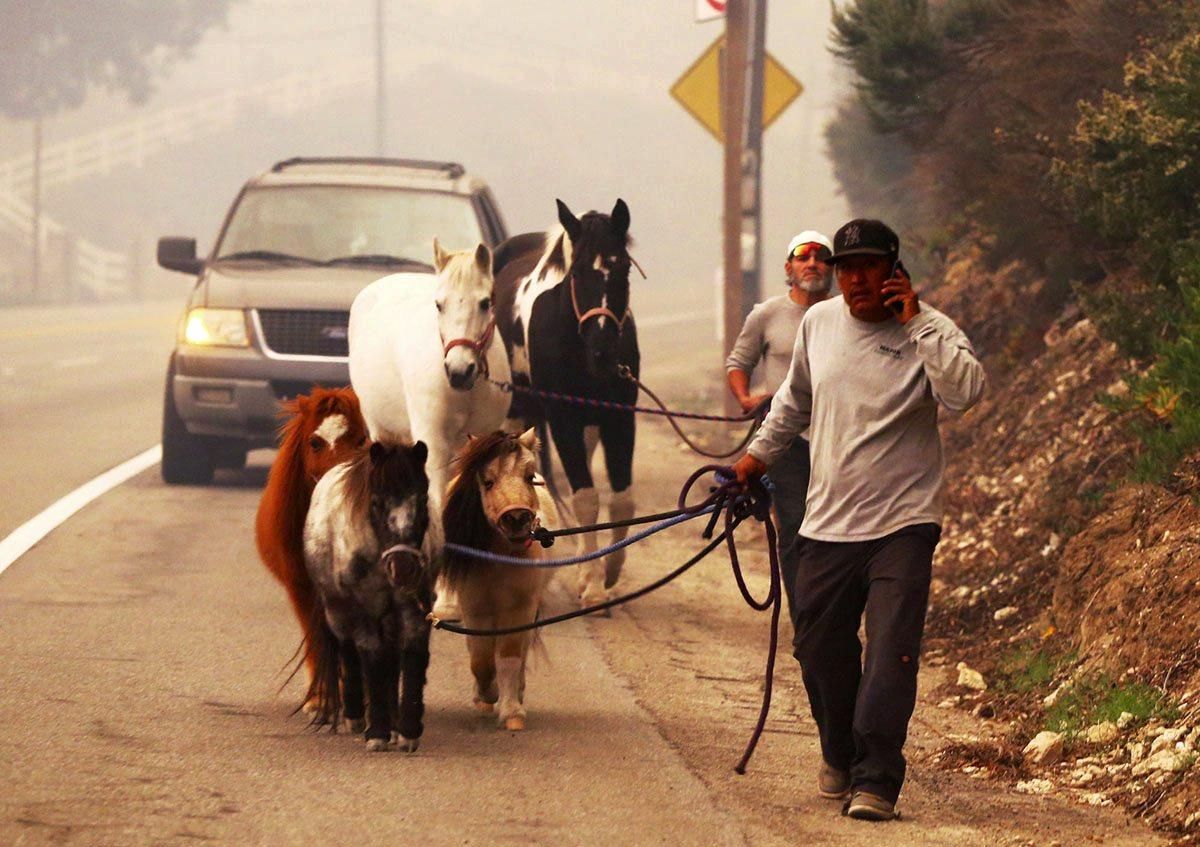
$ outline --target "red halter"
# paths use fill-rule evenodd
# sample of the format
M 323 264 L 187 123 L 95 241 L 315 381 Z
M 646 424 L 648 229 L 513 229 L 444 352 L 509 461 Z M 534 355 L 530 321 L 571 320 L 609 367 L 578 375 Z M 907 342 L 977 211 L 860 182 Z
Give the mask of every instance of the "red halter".
M 618 332 L 623 331 L 623 325 L 631 313 L 628 305 L 623 315 L 619 317 L 611 310 L 603 306 L 590 309 L 585 312 L 581 312 L 577 299 L 575 284 L 575 274 L 571 271 L 570 278 L 570 290 L 573 309 L 578 322 L 578 328 L 581 333 L 583 324 L 588 320 L 594 317 L 609 317 L 617 324 Z
M 478 339 L 472 339 L 464 337 L 456 338 L 444 343 L 443 357 L 456 347 L 462 346 L 470 348 L 478 360 L 481 375 L 486 377 L 489 373 L 486 349 L 489 345 L 494 334 L 496 322 L 493 314 Z

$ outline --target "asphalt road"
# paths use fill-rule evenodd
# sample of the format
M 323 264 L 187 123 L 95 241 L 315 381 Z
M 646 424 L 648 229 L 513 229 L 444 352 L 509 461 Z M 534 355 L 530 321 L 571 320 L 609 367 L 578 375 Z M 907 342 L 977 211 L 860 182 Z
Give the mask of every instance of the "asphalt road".
M 279 692 L 298 635 L 280 591 L 259 564 L 252 543 L 252 518 L 271 453 L 259 452 L 245 472 L 224 472 L 213 487 L 166 487 L 152 468 L 74 516 L 0 576 L 0 709 L 3 788 L 0 792 L 0 844 L 143 844 L 211 840 L 227 843 L 312 843 L 327 839 L 384 842 L 553 844 L 631 842 L 686 844 L 743 843 L 739 823 L 716 808 L 709 793 L 661 737 L 622 679 L 610 672 L 582 622 L 558 628 L 547 638 L 550 660 L 530 678 L 530 729 L 521 735 L 501 732 L 473 713 L 464 644 L 453 635 L 435 635 L 425 742 L 416 756 L 367 754 L 359 738 L 311 732 L 291 711 L 299 696 L 296 682 Z M 4 432 L 15 461 L 6 465 L 5 526 L 11 528 L 80 482 L 157 442 L 163 365 L 171 342 L 173 307 L 8 313 L 0 325 L 5 381 Z M 661 337 L 664 362 L 694 342 L 694 336 L 649 325 Z M 568 608 L 567 592 L 556 589 L 552 605 Z
M 0 462 L 0 538 L 67 493 L 106 470 L 160 442 L 162 396 L 166 367 L 182 303 L 181 299 L 148 304 L 0 309 L 0 433 L 3 437 L 4 462 Z

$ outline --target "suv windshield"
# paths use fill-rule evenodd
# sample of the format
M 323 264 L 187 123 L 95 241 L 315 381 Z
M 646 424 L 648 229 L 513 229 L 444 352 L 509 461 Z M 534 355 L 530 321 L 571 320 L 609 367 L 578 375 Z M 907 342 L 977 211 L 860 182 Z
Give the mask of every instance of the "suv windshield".
M 483 240 L 477 216 L 468 196 L 447 193 L 348 186 L 277 186 L 248 189 L 235 209 L 216 251 L 217 260 L 238 258 L 311 263 L 390 263 L 410 261 L 428 265 L 432 255 L 432 242 L 435 235 L 447 250 L 470 249 Z

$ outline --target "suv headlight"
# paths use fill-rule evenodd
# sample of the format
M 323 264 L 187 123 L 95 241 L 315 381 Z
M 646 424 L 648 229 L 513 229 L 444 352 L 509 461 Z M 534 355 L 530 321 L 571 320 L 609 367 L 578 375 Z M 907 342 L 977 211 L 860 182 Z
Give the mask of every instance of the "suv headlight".
M 245 312 L 239 309 L 218 309 L 196 308 L 189 311 L 185 320 L 181 340 L 191 345 L 245 347 L 249 346 Z

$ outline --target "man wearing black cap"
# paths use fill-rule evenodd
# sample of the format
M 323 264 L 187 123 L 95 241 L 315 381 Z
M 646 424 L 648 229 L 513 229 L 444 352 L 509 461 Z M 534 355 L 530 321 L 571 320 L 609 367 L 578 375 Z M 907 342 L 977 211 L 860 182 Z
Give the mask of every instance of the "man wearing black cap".
M 788 377 L 773 398 L 770 412 L 744 456 L 733 466 L 740 480 L 759 476 L 782 454 L 797 433 L 809 428 L 812 466 L 806 511 L 795 553 L 799 563 L 792 603 L 795 651 L 819 733 L 824 760 L 817 776 L 820 796 L 848 800 L 844 811 L 856 819 L 891 820 L 905 774 L 903 747 L 916 697 L 917 667 L 926 611 L 933 553 L 941 533 L 943 455 L 937 427 L 938 405 L 961 412 L 980 399 L 985 376 L 966 336 L 948 317 L 920 302 L 899 259 L 899 237 L 881 221 L 856 218 L 837 231 L 830 260 L 843 299 L 818 303 L 803 316 Z M 865 611 L 868 641 L 865 657 L 857 634 Z

